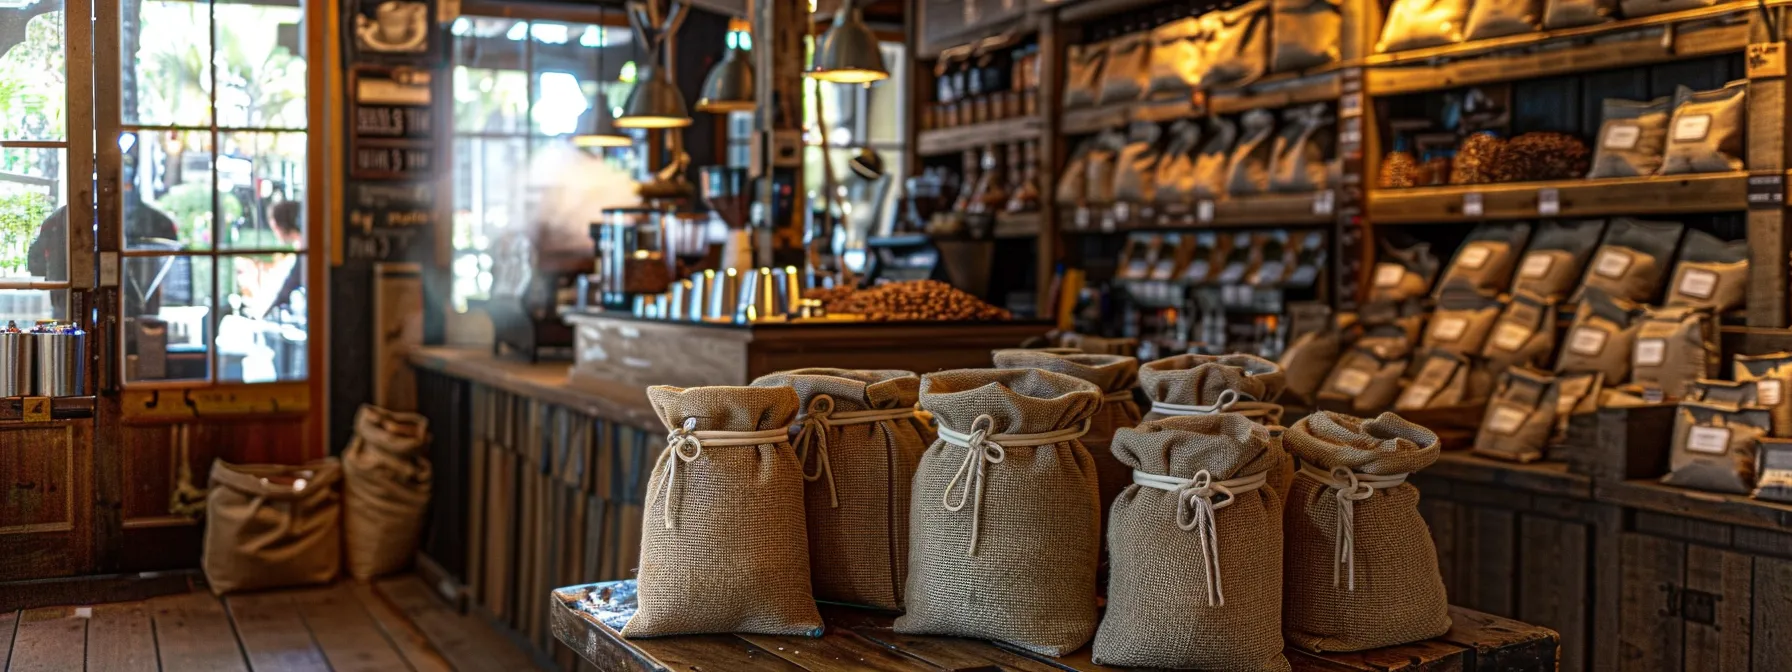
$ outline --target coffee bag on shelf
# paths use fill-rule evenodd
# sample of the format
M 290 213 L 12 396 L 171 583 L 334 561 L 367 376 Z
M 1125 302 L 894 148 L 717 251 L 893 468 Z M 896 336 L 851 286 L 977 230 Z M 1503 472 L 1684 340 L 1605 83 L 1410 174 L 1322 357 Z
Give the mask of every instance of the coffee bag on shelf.
M 1502 370 L 1475 439 L 1473 451 L 1479 455 L 1520 462 L 1530 462 L 1542 459 L 1556 429 L 1559 397 L 1555 379 L 1547 373 L 1522 366 Z
M 1652 15 L 1706 7 L 1716 4 L 1719 0 L 1621 0 L 1620 4 L 1624 18 L 1637 18 Z
M 1543 29 L 1555 29 L 1594 25 L 1613 20 L 1617 16 L 1618 0 L 1545 0 L 1544 6 Z
M 1521 290 L 1512 294 L 1503 311 L 1497 319 L 1480 353 L 1482 368 L 1488 381 L 1494 380 L 1500 372 L 1515 366 L 1542 368 L 1549 364 L 1549 359 L 1555 350 L 1558 311 L 1554 302 L 1526 291 Z
M 1613 218 L 1608 225 L 1602 242 L 1588 266 L 1580 291 L 1584 293 L 1588 288 L 1597 288 L 1616 298 L 1639 303 L 1647 303 L 1654 300 L 1660 290 L 1668 269 L 1668 260 L 1673 256 L 1685 227 L 1676 222 L 1648 222 L 1625 218 Z
M 1736 354 L 1733 358 L 1733 377 L 1736 381 L 1755 384 L 1757 404 L 1770 410 L 1772 420 L 1772 435 L 1776 437 L 1792 437 L 1792 395 L 1792 362 L 1792 353 L 1780 352 L 1758 355 Z
M 800 406 L 797 393 L 790 388 L 653 386 L 647 389 L 648 399 L 670 433 L 650 477 L 643 510 L 638 610 L 621 631 L 625 638 L 732 632 L 819 636 L 824 628 L 813 595 L 805 516 L 804 477 L 788 432 Z
M 1271 52 L 1269 68 L 1270 72 L 1283 72 L 1306 69 L 1331 63 L 1340 59 L 1339 38 L 1342 24 L 1340 4 L 1332 0 L 1272 0 Z
M 1127 144 L 1126 136 L 1118 132 L 1110 131 L 1096 135 L 1092 150 L 1086 155 L 1085 168 L 1085 188 L 1082 204 L 1091 207 L 1100 207 L 1111 206 L 1115 201 L 1115 188 L 1119 154 Z
M 1293 403 L 1308 407 L 1315 406 L 1317 395 L 1329 374 L 1337 364 L 1341 353 L 1343 336 L 1337 328 L 1329 328 L 1303 334 L 1295 338 L 1283 352 L 1277 363 L 1285 373 L 1285 394 L 1293 399 Z
M 1603 100 L 1602 117 L 1589 178 L 1644 177 L 1654 175 L 1660 170 L 1668 134 L 1669 117 L 1673 110 L 1673 98 L 1665 96 L 1648 101 L 1638 101 L 1610 98 Z
M 1188 17 L 1164 24 L 1151 31 L 1151 49 L 1148 70 L 1147 96 L 1162 93 L 1184 94 L 1200 87 L 1207 68 L 1204 47 L 1206 36 L 1198 17 Z
M 1241 132 L 1238 142 L 1233 148 L 1227 163 L 1225 186 L 1227 193 L 1232 196 L 1245 196 L 1263 193 L 1268 190 L 1270 164 L 1274 154 L 1274 115 L 1266 110 L 1257 109 L 1246 113 L 1241 119 Z
M 1550 441 L 1551 447 L 1562 446 L 1569 442 L 1569 423 L 1574 416 L 1596 412 L 1604 388 L 1604 376 L 1597 372 L 1555 373 L 1557 400 L 1556 420 Z M 1561 456 L 1552 453 L 1551 459 L 1561 460 Z
M 1557 220 L 1540 223 L 1519 263 L 1512 285 L 1513 292 L 1525 291 L 1558 303 L 1573 295 L 1588 262 L 1599 244 L 1606 222 L 1602 220 Z
M 1355 651 L 1414 642 L 1443 635 L 1451 626 L 1448 603 L 1428 527 L 1418 511 L 1419 489 L 1405 482 L 1406 477 L 1436 461 L 1440 442 L 1434 433 L 1390 413 L 1367 419 L 1320 411 L 1297 422 L 1284 433 L 1284 446 L 1299 460 L 1300 468 L 1286 502 L 1283 630 L 1290 644 L 1311 651 Z
M 1792 503 L 1792 442 L 1782 438 L 1761 439 L 1758 448 L 1759 470 L 1756 487 L 1751 496 L 1760 500 L 1784 503 Z
M 1397 0 L 1388 8 L 1382 32 L 1375 49 L 1377 54 L 1453 44 L 1463 40 L 1463 31 L 1470 9 L 1470 0 Z
M 1538 30 L 1542 17 L 1542 0 L 1475 0 L 1468 14 L 1464 38 L 1468 41 L 1495 38 Z
M 1210 119 L 1207 137 L 1194 159 L 1193 192 L 1196 198 L 1217 198 L 1226 194 L 1227 170 L 1234 146 L 1238 140 L 1238 128 L 1234 121 L 1219 117 Z
M 1173 123 L 1168 130 L 1166 144 L 1161 157 L 1157 163 L 1153 181 L 1155 185 L 1154 200 L 1163 205 L 1186 205 L 1193 202 L 1195 194 L 1195 170 L 1196 152 L 1200 149 L 1201 126 L 1192 120 L 1183 119 Z
M 1744 168 L 1747 80 L 1736 80 L 1717 90 L 1694 92 L 1684 87 L 1679 87 L 1659 175 L 1739 171 Z M 1625 3 L 1627 12 L 1631 4 L 1643 4 L 1634 0 Z M 1671 0 L 1658 4 L 1675 4 Z
M 1745 294 L 1749 280 L 1749 244 L 1746 239 L 1727 243 L 1704 231 L 1688 230 L 1681 246 L 1665 303 L 1671 306 L 1688 306 L 1708 308 L 1720 313 L 1744 308 Z
M 1771 419 L 1766 409 L 1713 402 L 1682 402 L 1676 411 L 1673 441 L 1669 461 L 1670 471 L 1660 481 L 1665 484 L 1715 492 L 1748 494 L 1755 486 L 1757 443 L 1770 432 Z
M 1358 413 L 1374 413 L 1390 408 L 1401 391 L 1401 377 L 1409 365 L 1409 359 L 1403 354 L 1397 357 L 1388 356 L 1375 349 L 1364 347 L 1359 344 L 1344 353 L 1322 387 L 1319 396 L 1322 405 L 1334 403 Z
M 1601 290 L 1595 289 L 1583 294 L 1558 355 L 1555 368 L 1556 373 L 1575 372 L 1596 372 L 1602 375 L 1608 385 L 1629 380 L 1631 356 L 1640 322 L 1641 308 L 1631 302 L 1614 299 Z
M 1430 243 L 1414 241 L 1406 245 L 1398 245 L 1383 237 L 1379 241 L 1379 261 L 1372 270 L 1369 302 L 1400 302 L 1428 295 L 1440 269 L 1440 262 L 1432 252 Z
M 1676 399 L 1685 397 L 1691 383 L 1699 379 L 1716 376 L 1721 356 L 1717 344 L 1717 326 L 1715 318 L 1708 310 L 1685 307 L 1663 307 L 1648 310 L 1638 329 L 1631 364 L 1631 383 L 1646 389 L 1660 389 L 1666 397 Z
M 1479 355 L 1505 306 L 1499 299 L 1459 290 L 1446 293 L 1440 300 L 1431 318 L 1420 345 L 1423 350 L 1439 349 L 1466 355 Z
M 1170 417 L 1119 431 L 1113 444 L 1116 457 L 1131 469 L 1129 487 L 1114 501 L 1108 539 L 1112 559 L 1107 608 L 1093 644 L 1092 659 L 1102 665 L 1235 670 L 1289 670 L 1282 653 L 1282 502 L 1266 484 L 1282 453 L 1275 432 L 1235 413 L 1202 416 Z
M 770 374 L 753 381 L 753 387 L 787 387 L 797 392 L 801 411 L 796 420 L 792 445 L 803 471 L 808 544 L 814 593 L 818 599 L 899 610 L 906 580 L 910 495 L 909 488 L 921 455 L 934 438 L 932 430 L 914 414 L 921 379 L 907 371 L 806 368 Z
M 1101 517 L 1096 466 L 1080 439 L 1101 405 L 1102 391 L 1094 384 L 1065 375 L 1035 370 L 950 370 L 923 376 L 920 407 L 934 415 L 940 436 L 923 455 L 913 484 L 906 614 L 895 621 L 896 632 L 994 639 L 1045 655 L 1064 655 L 1090 642 L 1096 627 L 1096 575 Z
M 1135 101 L 1140 98 L 1149 79 L 1151 38 L 1149 31 L 1140 31 L 1123 35 L 1108 42 L 1107 62 L 1101 80 L 1097 103 L 1103 105 Z
M 1442 349 L 1434 349 L 1428 352 L 1420 364 L 1417 373 L 1395 401 L 1393 409 L 1400 412 L 1458 406 L 1475 400 L 1470 396 L 1470 378 L 1475 368 L 1469 358 L 1461 354 Z
M 1519 255 L 1531 233 L 1531 226 L 1526 223 L 1479 224 L 1468 236 L 1449 264 L 1437 285 L 1436 295 L 1441 298 L 1450 289 L 1468 289 L 1480 294 L 1497 294 L 1506 291 L 1510 286 Z
M 1234 7 L 1210 10 L 1199 17 L 1205 34 L 1204 57 L 1207 68 L 1203 78 L 1203 87 L 1209 89 L 1241 86 L 1255 81 L 1265 73 L 1268 56 L 1268 34 L 1270 29 L 1269 0 L 1249 0 Z
M 1066 79 L 1063 105 L 1067 109 L 1092 106 L 1096 103 L 1102 84 L 1102 74 L 1108 58 L 1108 47 L 1106 43 L 1069 45 L 1066 66 Z
M 1114 190 L 1114 200 L 1118 202 L 1139 204 L 1152 202 L 1155 196 L 1157 168 L 1163 154 L 1160 139 L 1164 129 L 1155 123 L 1132 124 L 1127 141 L 1117 156 Z
M 1139 386 L 1139 361 L 1131 356 L 1090 354 L 1056 355 L 1011 349 L 996 351 L 992 362 L 999 369 L 1037 369 L 1067 375 L 1095 384 L 1103 393 L 1100 409 L 1091 417 L 1088 433 L 1080 439 L 1092 456 L 1098 472 L 1100 499 L 1105 514 L 1107 504 L 1131 482 L 1131 470 L 1118 462 L 1110 448 L 1115 432 L 1122 428 L 1137 426 L 1143 416 L 1133 394 Z
M 1067 159 L 1065 167 L 1057 182 L 1055 197 L 1058 204 L 1065 208 L 1074 208 L 1082 206 L 1086 197 L 1089 155 L 1097 150 L 1096 138 L 1088 138 L 1078 143 Z
M 1269 169 L 1268 186 L 1272 192 L 1307 193 L 1332 187 L 1330 154 L 1334 145 L 1332 121 L 1328 116 L 1324 103 L 1309 106 L 1289 109 L 1283 112 L 1283 123 L 1273 142 Z

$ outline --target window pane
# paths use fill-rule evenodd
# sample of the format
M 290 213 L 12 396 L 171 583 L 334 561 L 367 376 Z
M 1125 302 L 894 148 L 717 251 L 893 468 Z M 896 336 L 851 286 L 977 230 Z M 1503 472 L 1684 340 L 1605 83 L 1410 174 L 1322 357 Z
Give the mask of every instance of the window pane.
M 219 257 L 221 306 L 227 307 L 218 325 L 219 380 L 235 382 L 265 382 L 305 378 L 307 333 L 306 324 L 305 256 L 301 254 L 272 254 L 268 255 L 229 255 Z
M 122 341 L 125 348 L 127 381 L 186 380 L 206 379 L 208 375 L 211 319 L 210 300 L 214 261 L 210 257 L 159 256 L 126 258 L 122 283 L 124 330 Z
M 524 123 L 528 108 L 527 46 L 524 40 L 529 24 L 523 21 L 478 17 L 460 17 L 454 24 L 454 66 L 455 128 L 461 132 L 520 133 L 526 130 Z
M 40 0 L 34 3 L 0 3 L 0 35 L 5 35 L 10 45 L 0 57 L 0 138 L 12 140 L 62 140 L 66 138 L 65 125 L 66 70 L 63 37 L 63 2 L 59 0 Z
M 499 232 L 507 227 L 523 223 L 526 217 L 527 171 L 523 169 L 528 163 L 526 140 L 522 138 L 459 137 L 455 142 L 455 191 L 457 204 L 453 225 L 453 241 L 455 249 L 489 251 Z M 485 298 L 482 291 L 458 298 Z
M 210 133 L 195 131 L 143 131 L 124 134 L 123 170 L 125 190 L 123 205 L 125 249 L 152 250 L 211 249 L 214 241 L 214 197 Z M 241 202 L 223 197 L 216 205 L 226 222 L 243 217 Z
M 880 42 L 880 49 L 886 65 L 890 70 L 890 78 L 871 86 L 868 92 L 868 108 L 865 115 L 869 142 L 900 145 L 904 141 L 903 130 L 903 113 L 906 88 L 898 83 L 905 81 L 905 66 L 904 46 L 900 43 Z
M 301 205 L 304 197 L 307 141 L 305 132 L 280 133 L 229 133 L 219 136 L 223 149 L 217 164 L 217 190 L 224 223 L 222 247 L 244 249 L 304 249 L 304 213 Z
M 35 282 L 59 282 L 68 280 L 66 212 L 61 209 L 65 202 L 65 150 L 7 148 L 0 151 L 0 283 Z
M 209 3 L 184 0 L 122 0 L 122 81 L 123 88 L 122 111 L 123 122 L 128 125 L 172 125 L 203 126 L 211 124 L 212 59 L 208 57 L 212 43 Z M 218 31 L 223 40 L 250 39 L 230 37 L 232 31 Z
M 218 28 L 214 62 L 217 69 L 217 123 L 224 127 L 239 127 L 302 129 L 306 127 L 306 65 L 299 26 L 304 13 L 300 7 L 220 3 L 214 8 Z

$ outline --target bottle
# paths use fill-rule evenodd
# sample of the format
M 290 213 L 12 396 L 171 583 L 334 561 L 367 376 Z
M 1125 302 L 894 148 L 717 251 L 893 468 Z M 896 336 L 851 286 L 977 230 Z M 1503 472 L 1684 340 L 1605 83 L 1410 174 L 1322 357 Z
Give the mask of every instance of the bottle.
M 958 181 L 958 190 L 951 210 L 958 213 L 968 212 L 975 188 L 979 180 L 979 159 L 977 150 L 966 150 L 962 155 L 961 169 Z
M 1039 210 L 1040 200 L 1040 191 L 1038 185 L 1038 142 L 1030 140 L 1020 145 L 1019 159 L 1015 164 L 1018 177 L 1011 191 L 1011 195 L 1005 209 L 1011 213 L 1033 212 Z M 1011 153 L 1011 162 L 1015 156 Z
M 1003 207 L 1007 199 L 1003 162 L 994 145 L 984 148 L 981 157 L 981 172 L 966 208 L 965 213 L 973 215 L 992 215 Z

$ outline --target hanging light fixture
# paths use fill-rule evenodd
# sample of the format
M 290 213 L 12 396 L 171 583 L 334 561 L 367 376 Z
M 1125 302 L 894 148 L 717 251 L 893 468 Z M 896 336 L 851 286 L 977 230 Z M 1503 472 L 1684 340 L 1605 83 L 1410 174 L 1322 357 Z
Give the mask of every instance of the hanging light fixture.
M 862 12 L 852 0 L 843 0 L 841 8 L 835 14 L 833 23 L 815 44 L 813 59 L 807 76 L 818 80 L 839 83 L 867 83 L 888 78 L 889 73 L 884 63 L 877 38 L 863 20 Z
M 744 33 L 750 29 L 747 23 L 740 19 L 730 19 L 729 36 L 735 42 L 725 50 L 724 57 L 707 75 L 695 105 L 697 110 L 712 113 L 722 113 L 750 111 L 756 106 L 754 75 Z
M 589 111 L 592 121 L 586 132 L 573 137 L 573 144 L 578 147 L 587 148 L 622 147 L 632 146 L 634 140 L 616 130 L 603 84 L 605 80 L 604 53 L 608 46 L 607 33 L 608 27 L 603 24 L 604 9 L 600 6 L 599 10 L 597 68 L 596 78 L 599 83 L 595 103 Z
M 660 129 L 689 127 L 693 122 L 682 95 L 663 64 L 663 55 L 666 38 L 676 32 L 684 17 L 685 6 L 679 2 L 672 2 L 670 15 L 661 22 L 656 3 L 635 1 L 629 3 L 630 17 L 636 36 L 647 47 L 648 59 L 638 70 L 636 83 L 624 104 L 624 114 L 615 120 L 615 125 L 624 128 Z M 649 30 L 658 32 L 649 36 Z

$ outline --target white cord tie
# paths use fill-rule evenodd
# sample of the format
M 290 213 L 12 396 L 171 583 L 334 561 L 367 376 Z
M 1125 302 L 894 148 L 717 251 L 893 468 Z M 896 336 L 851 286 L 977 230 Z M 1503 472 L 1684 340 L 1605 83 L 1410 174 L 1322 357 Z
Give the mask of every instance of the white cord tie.
M 1087 419 L 1075 427 L 1050 432 L 1033 434 L 993 434 L 993 418 L 987 415 L 980 415 L 973 421 L 970 433 L 961 433 L 940 423 L 938 430 L 940 440 L 952 445 L 967 448 L 965 458 L 942 494 L 942 505 L 947 511 L 958 512 L 968 503 L 972 505 L 970 543 L 967 555 L 975 557 L 977 547 L 987 465 L 1005 461 L 1007 447 L 1023 447 L 1056 444 L 1075 440 L 1088 432 L 1090 424 Z M 966 482 L 956 505 L 951 502 L 950 494 L 961 478 Z
M 673 505 L 678 463 L 691 463 L 701 456 L 705 445 L 716 447 L 773 445 L 785 442 L 789 436 L 788 428 L 754 431 L 695 430 L 696 418 L 686 418 L 680 428 L 674 429 L 667 435 L 667 444 L 658 461 L 657 468 L 664 466 L 663 477 L 651 484 L 647 499 L 649 509 L 662 487 L 666 496 L 661 508 L 665 529 L 675 529 Z
M 1238 413 L 1250 418 L 1262 418 L 1267 420 L 1267 424 L 1280 425 L 1282 408 L 1279 404 L 1257 401 L 1250 395 L 1228 389 L 1221 392 L 1214 404 L 1204 405 L 1191 404 L 1187 405 L 1155 401 L 1151 403 L 1150 411 L 1161 415 L 1176 416 L 1211 415 L 1226 412 Z
M 915 417 L 914 407 L 857 411 L 835 411 L 832 396 L 825 394 L 819 394 L 811 399 L 806 415 L 800 419 L 800 429 L 792 441 L 806 482 L 815 482 L 825 475 L 828 483 L 831 507 L 838 508 L 838 498 L 828 450 L 830 430 L 844 425 L 861 424 Z M 808 469 L 808 456 L 812 447 L 817 455 L 817 468 L 812 474 Z
M 1344 567 L 1345 576 L 1342 580 L 1351 592 L 1355 590 L 1354 561 L 1354 503 L 1370 498 L 1377 490 L 1390 488 L 1403 484 L 1408 474 L 1378 475 L 1357 473 L 1344 466 L 1334 468 L 1328 472 L 1309 464 L 1303 464 L 1298 473 L 1337 491 L 1334 497 L 1338 503 L 1337 525 L 1335 533 L 1334 588 L 1338 587 L 1341 582 L 1339 567 Z
M 1134 484 L 1172 492 L 1177 502 L 1176 520 L 1180 530 L 1196 532 L 1208 591 L 1208 606 L 1225 606 L 1215 512 L 1233 504 L 1239 495 L 1259 489 L 1266 484 L 1267 472 L 1260 472 L 1251 476 L 1215 482 L 1210 471 L 1204 469 L 1197 472 L 1192 480 L 1133 470 Z M 1216 503 L 1214 497 L 1225 496 Z

